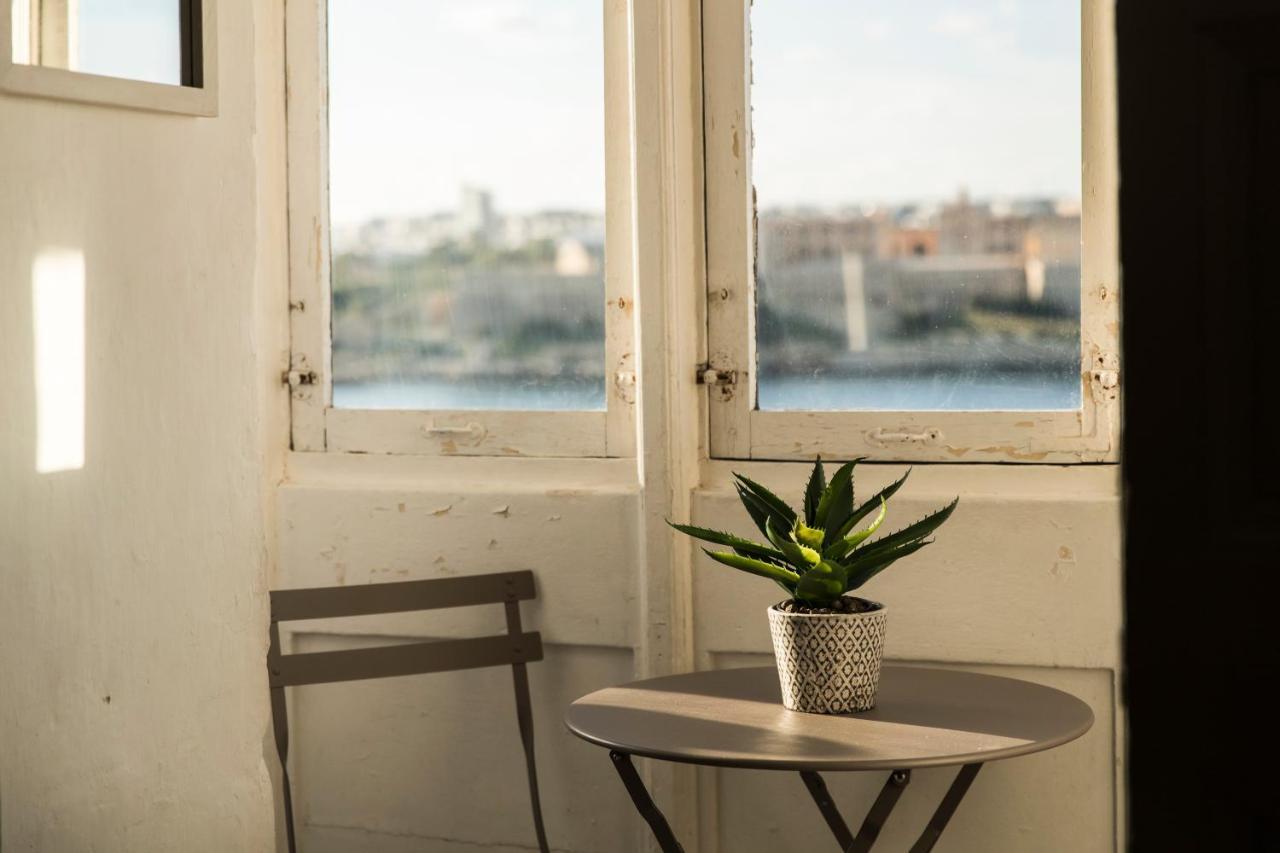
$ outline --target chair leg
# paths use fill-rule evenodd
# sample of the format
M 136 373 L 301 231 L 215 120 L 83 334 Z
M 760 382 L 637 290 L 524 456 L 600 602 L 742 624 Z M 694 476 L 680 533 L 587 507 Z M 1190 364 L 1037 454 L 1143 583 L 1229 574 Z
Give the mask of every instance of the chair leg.
M 272 683 L 269 690 L 274 738 L 280 762 L 285 825 L 288 853 L 297 853 L 292 797 L 287 762 L 289 742 L 288 717 L 284 684 Z M 269 683 L 279 675 L 280 643 L 278 625 L 274 620 L 270 623 L 269 636 L 268 669 Z
M 518 723 L 526 761 L 529 788 L 535 828 L 540 853 L 550 853 L 543 820 L 538 783 L 535 754 L 531 704 L 527 668 L 524 663 L 517 663 L 512 665 L 517 708 Z

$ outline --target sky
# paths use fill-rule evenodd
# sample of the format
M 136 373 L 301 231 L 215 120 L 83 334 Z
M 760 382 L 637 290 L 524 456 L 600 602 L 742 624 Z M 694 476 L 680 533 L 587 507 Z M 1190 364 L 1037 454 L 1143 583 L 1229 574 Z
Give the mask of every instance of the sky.
M 1080 194 L 1080 0 L 753 0 L 754 175 L 762 207 L 927 201 L 953 196 L 961 186 L 977 197 L 1047 196 L 1078 198 Z M 463 184 L 490 189 L 499 210 L 603 209 L 603 0 L 329 0 L 331 216 L 335 225 L 350 225 L 378 216 L 408 216 L 455 208 Z
M 78 0 L 79 52 L 77 69 L 87 72 L 161 83 L 181 84 L 181 38 L 178 3 L 173 0 Z

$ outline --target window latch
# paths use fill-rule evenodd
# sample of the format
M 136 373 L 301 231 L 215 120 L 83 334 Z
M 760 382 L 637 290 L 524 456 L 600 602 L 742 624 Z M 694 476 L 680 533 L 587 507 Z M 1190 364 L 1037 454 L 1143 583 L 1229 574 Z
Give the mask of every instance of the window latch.
M 296 388 L 300 386 L 317 384 L 317 376 L 315 372 L 310 370 L 305 371 L 293 369 L 284 371 L 281 378 L 282 384 L 288 385 L 291 388 Z
M 735 385 L 737 381 L 737 370 L 712 367 L 708 362 L 698 365 L 696 372 L 696 384 L 711 386 L 722 386 Z

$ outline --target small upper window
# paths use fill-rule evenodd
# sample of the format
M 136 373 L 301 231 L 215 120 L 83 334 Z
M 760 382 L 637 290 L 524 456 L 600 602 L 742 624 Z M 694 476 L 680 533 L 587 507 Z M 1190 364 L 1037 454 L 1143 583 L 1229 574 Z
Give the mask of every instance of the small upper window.
M 200 0 L 11 0 L 11 57 L 15 64 L 62 69 L 100 76 L 171 85 L 198 87 L 202 85 Z
M 525 1 L 503 4 L 393 2 L 370 5 L 354 0 L 328 0 L 328 175 L 331 240 L 333 405 L 337 408 L 427 410 L 605 410 L 605 258 L 602 5 L 598 0 Z

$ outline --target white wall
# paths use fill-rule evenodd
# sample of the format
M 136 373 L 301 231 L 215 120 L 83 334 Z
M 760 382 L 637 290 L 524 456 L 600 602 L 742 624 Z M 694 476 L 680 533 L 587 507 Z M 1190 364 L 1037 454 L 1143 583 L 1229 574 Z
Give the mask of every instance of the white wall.
M 249 851 L 271 849 L 276 823 L 266 750 L 269 722 L 264 670 L 267 579 L 274 545 L 272 489 L 284 448 L 286 399 L 278 385 L 286 344 L 283 311 L 287 294 L 277 248 L 282 238 L 280 12 L 271 4 L 221 3 L 221 115 L 210 120 L 0 95 L 0 846 L 6 851 Z M 32 268 L 37 257 L 56 249 L 83 253 L 86 274 L 84 467 L 53 473 L 37 473 Z

